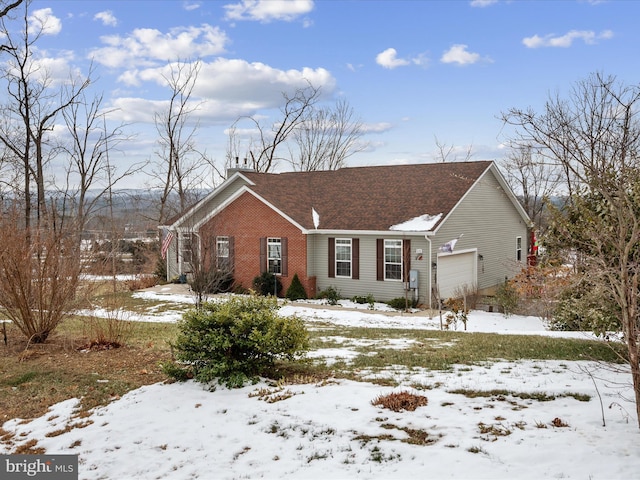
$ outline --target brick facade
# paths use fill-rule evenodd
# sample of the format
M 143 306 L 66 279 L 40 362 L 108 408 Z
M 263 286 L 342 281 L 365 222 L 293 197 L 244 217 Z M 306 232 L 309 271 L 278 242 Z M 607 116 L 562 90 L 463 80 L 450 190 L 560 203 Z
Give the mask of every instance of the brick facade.
M 284 294 L 289 286 L 293 277 L 297 273 L 309 297 L 315 296 L 315 277 L 307 278 L 307 239 L 300 229 L 249 193 L 244 193 L 201 227 L 199 231 L 203 258 L 205 262 L 209 262 L 211 250 L 215 248 L 215 236 L 227 236 L 233 239 L 233 273 L 236 286 L 248 289 L 252 287 L 253 279 L 261 273 L 260 248 L 260 239 L 266 237 L 287 238 L 287 274 L 280 277 Z

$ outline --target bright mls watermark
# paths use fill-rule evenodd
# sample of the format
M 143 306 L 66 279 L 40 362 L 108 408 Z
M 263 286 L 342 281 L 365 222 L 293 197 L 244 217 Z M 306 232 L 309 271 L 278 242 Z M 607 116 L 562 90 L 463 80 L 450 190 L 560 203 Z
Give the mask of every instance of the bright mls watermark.
M 51 480 L 78 480 L 78 455 L 0 455 L 0 479 L 12 480 L 33 479 L 38 480 L 42 479 Z

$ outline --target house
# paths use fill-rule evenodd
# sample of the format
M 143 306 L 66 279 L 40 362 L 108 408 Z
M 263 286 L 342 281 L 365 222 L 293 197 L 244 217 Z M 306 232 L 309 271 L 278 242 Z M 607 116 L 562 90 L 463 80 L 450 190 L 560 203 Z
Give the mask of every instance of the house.
M 527 260 L 530 219 L 492 161 L 463 162 L 344 168 L 332 171 L 273 173 L 259 173 L 240 168 L 230 169 L 226 180 L 205 198 L 165 228 L 173 233 L 167 252 L 167 279 L 191 273 L 194 258 L 217 268 L 232 269 L 236 285 L 251 289 L 253 279 L 266 270 L 279 275 L 285 292 L 294 274 L 298 276 L 310 297 L 332 285 L 346 298 L 370 294 L 382 302 L 405 295 L 405 289 L 422 304 L 431 305 L 436 300 L 452 297 L 464 287 L 487 291 L 517 273 Z

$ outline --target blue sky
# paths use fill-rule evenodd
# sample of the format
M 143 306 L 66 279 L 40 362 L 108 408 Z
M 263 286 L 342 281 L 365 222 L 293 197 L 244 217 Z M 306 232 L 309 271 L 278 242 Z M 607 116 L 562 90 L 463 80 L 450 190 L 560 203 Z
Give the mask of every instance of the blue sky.
M 252 115 L 269 120 L 282 102 L 282 92 L 296 90 L 308 81 L 321 88 L 326 102 L 345 99 L 366 128 L 366 149 L 347 160 L 350 166 L 430 162 L 439 158 L 436 142 L 454 148 L 449 159 L 464 158 L 470 148 L 475 160 L 498 159 L 505 155 L 503 128 L 497 117 L 509 107 L 532 107 L 539 111 L 550 93 L 566 94 L 574 83 L 597 71 L 615 76 L 627 84 L 639 82 L 640 3 L 633 1 L 494 1 L 490 0 L 424 1 L 260 0 L 250 1 L 90 1 L 34 0 L 30 12 L 47 22 L 47 33 L 38 42 L 39 55 L 48 60 L 55 74 L 68 78 L 68 68 L 86 71 L 91 60 L 95 65 L 93 90 L 104 94 L 105 105 L 116 109 L 109 119 L 113 122 L 125 121 L 132 137 L 111 155 L 120 165 L 154 157 L 153 113 L 166 103 L 170 94 L 160 78 L 171 60 L 200 59 L 203 63 L 194 94 L 201 107 L 197 115 L 200 127 L 196 145 L 222 165 L 224 161 L 228 127 L 241 115 Z M 149 179 L 140 174 L 126 186 L 148 185 Z

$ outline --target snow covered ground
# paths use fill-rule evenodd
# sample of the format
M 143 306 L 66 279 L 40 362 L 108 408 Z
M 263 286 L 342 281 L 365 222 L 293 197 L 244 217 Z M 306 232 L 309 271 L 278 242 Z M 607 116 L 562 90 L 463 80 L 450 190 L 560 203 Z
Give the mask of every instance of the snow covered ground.
M 80 479 L 295 479 L 374 479 L 439 478 L 458 479 L 636 479 L 640 470 L 640 443 L 629 375 L 587 362 L 520 361 L 473 367 L 461 366 L 448 372 L 396 369 L 387 373 L 401 381 L 401 387 L 386 387 L 371 383 L 336 380 L 317 384 L 274 386 L 262 383 L 235 390 L 220 388 L 211 393 L 195 382 L 151 385 L 135 390 L 106 406 L 95 409 L 87 419 L 74 416 L 77 399 L 54 405 L 49 413 L 28 423 L 12 419 L 1 427 L 24 442 L 34 439 L 51 454 L 79 454 Z M 343 302 L 347 310 L 290 303 L 280 310 L 285 315 L 296 314 L 312 322 L 391 328 L 439 328 L 439 319 L 424 315 L 369 311 L 364 306 Z M 472 311 L 467 330 L 552 335 L 539 319 Z M 371 404 L 378 396 L 406 390 L 427 397 L 429 403 L 412 411 L 395 412 Z M 352 354 L 346 341 L 344 348 L 310 352 L 313 357 L 347 358 Z M 453 391 L 461 389 L 474 390 L 500 389 L 510 393 L 472 398 Z M 188 296 L 146 292 L 137 295 L 184 302 L 193 301 Z M 136 317 L 148 321 L 175 321 L 175 313 Z M 555 400 L 541 401 L 526 397 L 538 393 L 556 396 Z M 405 348 L 409 342 L 386 343 L 383 348 Z M 53 437 L 46 433 L 64 430 L 69 424 L 79 425 Z M 574 398 L 580 394 L 590 395 L 590 402 Z M 6 446 L 0 443 L 0 453 L 7 453 Z

